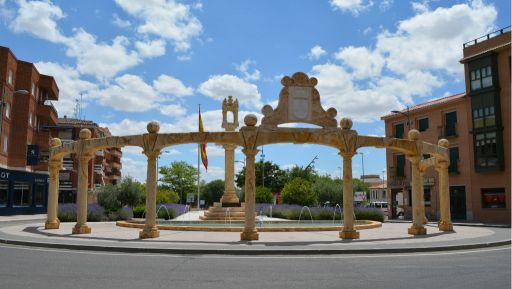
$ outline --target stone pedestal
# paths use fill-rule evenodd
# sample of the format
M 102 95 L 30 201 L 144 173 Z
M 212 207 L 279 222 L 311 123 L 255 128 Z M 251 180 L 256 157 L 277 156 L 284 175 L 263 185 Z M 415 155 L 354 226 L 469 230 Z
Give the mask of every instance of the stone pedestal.
M 155 227 L 149 228 L 145 228 L 141 231 L 139 233 L 139 238 L 142 239 L 152 238 L 156 238 L 160 236 L 160 232 L 157 228 L 156 225 Z
M 73 227 L 72 232 L 72 234 L 87 234 L 91 233 L 91 227 L 86 224 L 77 224 Z
M 360 237 L 360 233 L 354 230 L 350 231 L 348 230 L 344 230 L 339 233 L 339 237 L 342 239 L 359 239 Z
M 409 228 L 408 229 L 408 234 L 413 235 L 426 235 L 427 232 L 425 227 L 420 226 L 422 227 L 415 227 L 414 225 Z
M 438 229 L 441 231 L 453 231 L 453 224 L 450 222 L 446 222 L 441 220 L 441 221 L 438 222 Z
M 259 236 L 257 232 L 255 231 L 253 232 L 242 232 L 241 235 L 241 240 L 249 241 L 258 240 L 259 238 Z
M 225 153 L 225 191 L 223 195 L 220 200 L 223 207 L 237 207 L 240 205 L 240 201 L 236 193 L 234 183 L 234 156 L 235 152 L 234 151 L 236 147 L 235 145 L 224 145 Z
M 59 229 L 60 225 L 60 222 L 57 218 L 56 220 L 50 221 L 46 221 L 45 225 L 45 229 Z

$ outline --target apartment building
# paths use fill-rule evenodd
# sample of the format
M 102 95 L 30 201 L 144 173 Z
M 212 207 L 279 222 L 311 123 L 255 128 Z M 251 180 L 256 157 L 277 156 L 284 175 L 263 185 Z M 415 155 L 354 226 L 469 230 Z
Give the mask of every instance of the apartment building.
M 511 204 L 511 134 L 511 94 L 510 90 L 511 80 L 511 39 L 510 26 L 463 44 L 463 58 L 460 62 L 464 65 L 466 92 L 420 104 L 382 117 L 385 122 L 386 136 L 401 138 L 406 138 L 409 130 L 414 128 L 421 132 L 421 139 L 434 144 L 443 137 L 450 141 L 449 151 L 450 159 L 450 202 L 452 219 L 483 222 L 504 223 L 510 224 Z M 403 205 L 406 219 L 411 216 L 411 171 L 405 155 L 388 150 L 386 154 L 388 178 L 388 201 L 393 204 L 391 212 L 392 217 L 396 217 L 397 196 L 403 197 Z M 437 173 L 431 168 L 423 173 L 426 213 L 427 218 L 434 220 L 439 217 L 438 182 Z
M 51 102 L 59 99 L 59 89 L 53 77 L 41 74 L 32 63 L 17 59 L 9 48 L 0 46 L 0 186 L 0 215 L 14 214 L 41 213 L 46 211 L 48 184 L 48 152 L 50 133 L 42 127 L 57 124 L 57 113 Z
M 89 162 L 89 182 L 89 195 L 88 199 L 91 204 L 96 201 L 93 191 L 96 187 L 106 184 L 117 184 L 121 177 L 121 161 L 122 153 L 119 148 L 105 148 L 105 149 L 97 151 L 93 157 Z M 107 137 L 112 135 L 107 128 L 100 127 L 92 121 L 73 118 L 69 118 L 65 116 L 63 118 L 59 118 L 56 124 L 45 127 L 51 131 L 52 137 L 56 137 L 60 138 L 63 144 L 71 142 L 79 139 L 79 133 L 81 129 L 86 128 L 92 131 L 92 138 Z M 63 158 L 63 168 L 60 172 L 59 177 L 59 203 L 75 203 L 77 190 L 78 178 L 78 160 L 75 155 L 69 155 Z

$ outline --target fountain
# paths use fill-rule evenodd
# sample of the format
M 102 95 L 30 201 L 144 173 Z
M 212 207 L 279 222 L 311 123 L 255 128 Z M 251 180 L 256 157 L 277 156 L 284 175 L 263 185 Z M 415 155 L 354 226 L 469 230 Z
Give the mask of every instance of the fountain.
M 168 216 L 167 220 L 170 220 L 171 219 L 168 209 L 164 206 L 166 205 L 160 205 L 156 212 L 156 215 L 158 219 L 158 214 L 160 210 L 160 209 L 164 208 L 167 214 L 167 218 Z
M 307 210 L 309 213 L 311 219 L 311 223 L 313 223 L 313 218 L 310 210 L 308 206 L 303 206 L 300 212 L 299 216 L 298 223 L 300 223 L 302 214 L 304 209 L 308 209 Z
M 231 211 L 230 209 L 232 208 L 228 207 L 225 212 L 224 224 L 225 226 L 228 219 L 229 221 L 229 227 L 231 227 Z
M 333 215 L 333 219 L 332 223 L 334 224 L 335 223 L 336 209 L 339 208 L 340 214 L 340 224 L 341 222 L 343 214 L 342 216 L 342 210 L 340 205 L 338 204 L 337 203 L 334 209 Z

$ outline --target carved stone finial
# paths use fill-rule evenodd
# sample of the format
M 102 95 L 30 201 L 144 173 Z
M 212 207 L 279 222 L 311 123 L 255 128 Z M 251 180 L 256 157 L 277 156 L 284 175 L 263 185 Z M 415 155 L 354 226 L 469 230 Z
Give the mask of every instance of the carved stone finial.
M 223 115 L 221 128 L 227 129 L 225 130 L 227 131 L 233 131 L 239 126 L 238 119 L 238 101 L 236 98 L 233 102 L 233 98 L 232 96 L 228 96 L 228 98 L 223 100 L 222 107 L 222 115 Z M 228 122 L 228 112 L 231 112 L 233 116 L 233 120 L 232 122 Z
M 412 141 L 415 141 L 419 139 L 420 133 L 418 130 L 414 129 L 413 129 L 408 132 L 408 139 Z
M 449 146 L 449 141 L 446 139 L 440 139 L 438 142 L 438 146 L 445 148 L 448 148 Z
M 349 118 L 342 118 L 340 122 L 340 125 L 342 129 L 346 130 L 350 130 L 352 127 L 353 123 L 351 119 Z
M 160 127 L 159 123 L 155 121 L 152 121 L 148 123 L 147 127 L 147 131 L 150 133 L 158 133 L 160 128 Z
M 249 114 L 245 116 L 244 121 L 245 125 L 251 127 L 255 126 L 257 122 L 257 118 L 256 115 L 252 114 Z
M 50 147 L 57 147 L 62 145 L 62 143 L 60 139 L 58 138 L 51 138 L 49 143 Z
M 83 140 L 84 139 L 90 139 L 92 135 L 91 131 L 89 129 L 85 128 L 83 129 L 81 129 L 79 133 L 79 138 Z

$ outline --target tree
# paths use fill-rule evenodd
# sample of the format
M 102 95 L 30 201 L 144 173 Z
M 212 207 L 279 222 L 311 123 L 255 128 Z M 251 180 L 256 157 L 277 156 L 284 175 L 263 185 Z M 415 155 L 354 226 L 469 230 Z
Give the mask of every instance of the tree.
M 313 186 L 313 190 L 317 196 L 318 202 L 321 204 L 328 202 L 333 205 L 342 203 L 342 185 L 339 179 L 335 180 L 332 179 L 328 176 L 318 177 Z
M 316 202 L 316 196 L 313 190 L 310 182 L 305 180 L 301 178 L 294 178 L 293 180 L 285 185 L 281 193 L 282 198 L 284 203 L 291 204 L 296 204 L 305 206 L 306 205 L 314 205 Z
M 121 202 L 118 200 L 119 190 L 117 186 L 111 184 L 107 184 L 96 189 L 98 190 L 97 196 L 97 200 L 98 204 L 102 206 L 107 212 L 113 212 L 119 210 L 122 206 Z
M 157 204 L 178 203 L 179 203 L 180 199 L 178 193 L 165 186 L 158 186 L 157 190 L 156 201 Z
M 364 183 L 362 180 L 358 179 L 353 179 L 353 191 L 356 192 L 366 192 L 367 198 L 368 200 L 369 198 L 369 188 L 368 184 Z
M 142 189 L 142 184 L 135 180 L 130 177 L 125 177 L 117 187 L 118 191 L 117 198 L 121 205 L 122 206 L 128 206 L 132 208 L 141 203 L 142 197 L 144 193 Z
M 285 171 L 281 170 L 278 165 L 269 161 L 263 162 L 256 162 L 255 166 L 256 186 L 262 186 L 264 180 L 264 186 L 269 188 L 273 192 L 280 192 L 284 186 L 287 180 L 287 177 Z M 236 184 L 239 188 L 244 187 L 245 181 L 245 174 L 246 170 L 245 167 L 236 175 Z M 262 174 L 265 176 L 262 179 Z
M 159 173 L 164 176 L 159 180 L 167 187 L 176 192 L 180 195 L 181 202 L 184 203 L 186 202 L 186 197 L 188 193 L 194 193 L 196 188 L 197 176 L 197 169 L 183 161 L 176 161 L 172 162 L 170 166 L 164 166 L 160 167 Z
M 225 190 L 225 184 L 223 180 L 217 179 L 219 180 L 214 180 L 208 183 L 201 187 L 201 199 L 205 199 L 205 204 L 211 205 L 215 202 L 219 202 Z
M 260 187 L 256 187 L 256 194 L 255 199 L 256 197 L 256 203 L 271 203 L 273 198 L 272 193 L 270 188 L 266 187 L 258 186 Z
M 302 167 L 296 165 L 290 169 L 286 169 L 287 180 L 290 181 L 296 178 L 301 178 L 310 182 L 313 183 L 316 179 L 318 177 L 314 169 L 308 168 L 310 169 L 306 169 Z

